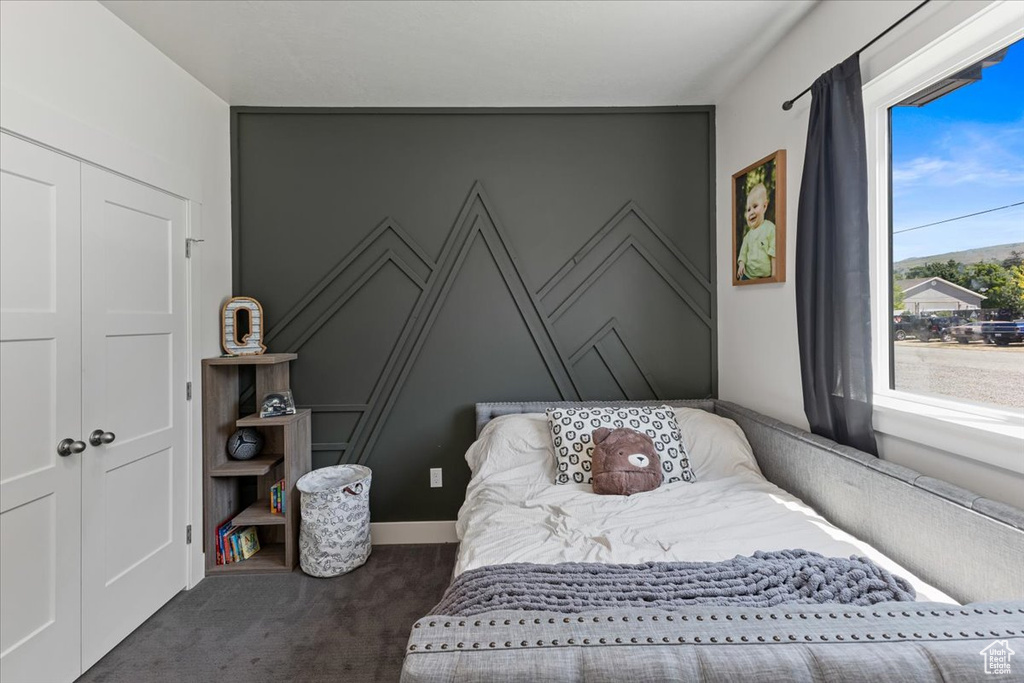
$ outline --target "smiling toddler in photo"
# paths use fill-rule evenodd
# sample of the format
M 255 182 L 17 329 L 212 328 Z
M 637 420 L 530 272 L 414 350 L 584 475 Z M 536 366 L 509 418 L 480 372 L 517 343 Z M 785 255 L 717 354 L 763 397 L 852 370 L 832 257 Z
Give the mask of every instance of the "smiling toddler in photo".
M 743 239 L 737 259 L 737 278 L 743 280 L 771 277 L 775 275 L 775 237 L 776 227 L 773 222 L 765 219 L 765 215 L 769 202 L 768 192 L 764 184 L 759 183 L 753 187 L 747 195 L 744 215 L 748 229 Z

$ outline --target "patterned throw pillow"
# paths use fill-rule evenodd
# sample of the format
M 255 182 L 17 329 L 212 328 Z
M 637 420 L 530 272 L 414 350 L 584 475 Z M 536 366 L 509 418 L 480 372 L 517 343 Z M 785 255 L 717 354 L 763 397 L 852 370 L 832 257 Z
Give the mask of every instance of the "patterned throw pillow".
M 621 427 L 632 428 L 651 437 L 661 461 L 664 483 L 695 480 L 685 449 L 681 442 L 681 433 L 673 410 L 667 406 L 650 407 L 596 408 L 553 408 L 546 411 L 553 444 L 556 464 L 555 484 L 591 483 L 592 431 L 600 427 L 617 428 Z

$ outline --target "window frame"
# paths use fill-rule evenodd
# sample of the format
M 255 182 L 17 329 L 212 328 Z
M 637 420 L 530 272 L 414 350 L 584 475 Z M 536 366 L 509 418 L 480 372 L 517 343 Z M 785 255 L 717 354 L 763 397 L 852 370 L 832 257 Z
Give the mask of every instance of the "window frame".
M 958 400 L 921 395 L 890 388 L 892 375 L 891 330 L 892 320 L 891 201 L 889 108 L 932 83 L 953 74 L 1024 37 L 1024 16 L 1018 3 L 995 2 L 865 84 L 863 89 L 868 173 L 870 288 L 872 319 L 872 359 L 875 372 L 873 427 L 879 432 L 1024 474 L 1024 411 L 991 407 Z

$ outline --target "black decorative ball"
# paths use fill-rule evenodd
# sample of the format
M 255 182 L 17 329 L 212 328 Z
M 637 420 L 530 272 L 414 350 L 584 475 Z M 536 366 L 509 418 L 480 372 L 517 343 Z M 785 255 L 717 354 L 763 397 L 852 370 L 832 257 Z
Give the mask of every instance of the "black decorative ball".
M 264 439 L 262 434 L 256 429 L 247 427 L 238 429 L 229 438 L 227 442 L 227 451 L 230 456 L 237 460 L 248 460 L 259 454 L 264 444 Z

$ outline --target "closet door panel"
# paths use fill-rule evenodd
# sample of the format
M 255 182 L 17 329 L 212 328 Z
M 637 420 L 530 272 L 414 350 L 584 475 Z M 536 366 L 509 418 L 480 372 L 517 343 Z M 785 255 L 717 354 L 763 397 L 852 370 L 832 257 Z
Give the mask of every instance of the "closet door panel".
M 0 606 L 0 681 L 72 681 L 81 673 L 81 616 L 80 559 L 81 464 L 88 452 L 59 456 L 56 445 L 65 438 L 81 441 L 80 164 L 67 157 L 0 132 Z
M 83 355 L 84 391 L 83 426 L 87 434 L 97 430 L 114 434 L 114 441 L 95 447 L 83 470 L 83 658 L 86 669 L 186 585 L 185 523 L 187 498 L 186 483 L 186 288 L 185 273 L 186 201 L 87 165 L 83 167 Z

